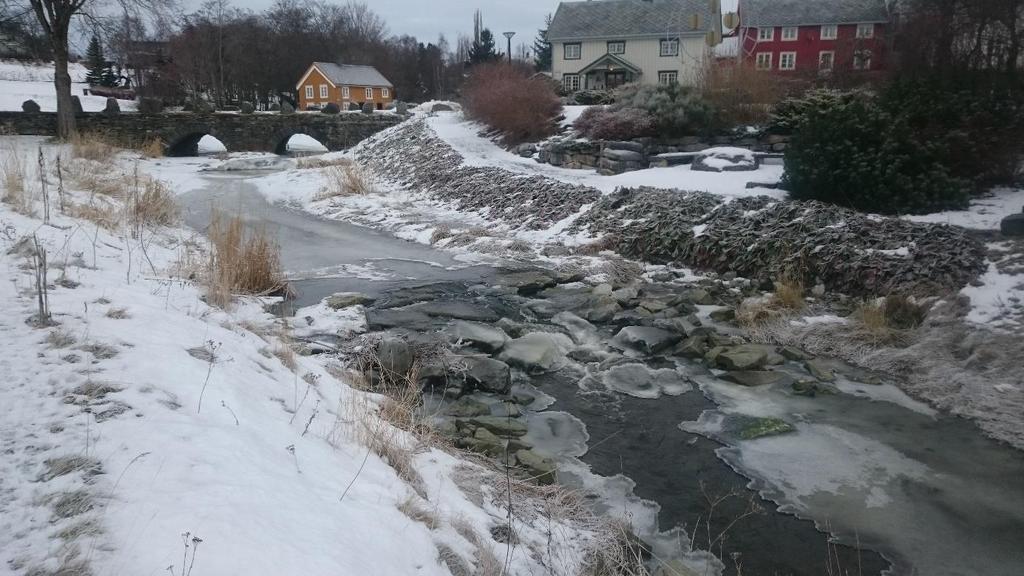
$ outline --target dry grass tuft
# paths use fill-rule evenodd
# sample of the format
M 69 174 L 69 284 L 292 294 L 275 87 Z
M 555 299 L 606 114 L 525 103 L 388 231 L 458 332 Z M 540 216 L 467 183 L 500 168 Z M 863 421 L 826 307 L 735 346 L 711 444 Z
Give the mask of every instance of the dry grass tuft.
M 233 294 L 265 295 L 285 290 L 287 285 L 281 268 L 279 248 L 264 228 L 259 228 L 246 232 L 241 217 L 224 218 L 219 212 L 214 212 L 208 234 L 211 245 L 207 266 L 207 299 L 220 306 L 228 306 Z
M 336 166 L 344 166 L 353 164 L 351 160 L 343 157 L 331 158 L 325 158 L 321 156 L 300 157 L 296 162 L 296 169 L 315 169 L 326 168 Z
M 137 226 L 171 226 L 177 223 L 180 214 L 178 206 L 172 193 L 159 181 L 147 178 L 135 188 L 129 208 Z
M 139 151 L 145 158 L 160 158 L 164 156 L 164 143 L 158 138 L 152 138 L 146 141 L 139 147 Z
M 10 206 L 19 213 L 30 214 L 32 206 L 31 195 L 26 187 L 26 166 L 24 157 L 15 147 L 3 151 L 3 155 L 0 159 L 0 176 L 2 176 L 3 190 L 2 201 Z
M 437 544 L 438 558 L 439 563 L 445 565 L 453 576 L 474 576 L 474 572 L 468 564 L 460 555 L 447 545 L 443 544 Z M 502 573 L 498 572 L 494 575 L 499 575 Z
M 910 344 L 913 331 L 923 323 L 927 313 L 927 309 L 904 296 L 890 295 L 884 299 L 863 301 L 857 308 L 852 316 L 856 323 L 856 334 L 860 339 L 875 345 L 889 345 L 901 347 Z
M 788 316 L 801 311 L 807 306 L 804 297 L 804 287 L 802 282 L 788 279 L 783 279 L 775 283 L 775 292 L 762 297 L 748 298 L 742 302 L 737 309 L 736 314 L 737 322 L 742 326 L 749 328 L 756 328 L 777 322 Z
M 78 132 L 71 138 L 72 153 L 74 158 L 81 158 L 104 163 L 110 163 L 119 151 L 119 148 L 109 143 L 109 139 L 104 135 L 97 133 Z
M 66 348 L 75 344 L 77 341 L 73 334 L 63 329 L 58 329 L 50 332 L 44 341 L 52 348 Z
M 482 576 L 500 574 L 504 571 L 502 564 L 494 554 L 488 539 L 482 538 L 478 532 L 464 516 L 456 516 L 449 521 L 454 530 L 474 546 L 474 562 L 475 568 L 474 573 Z
M 432 245 L 452 236 L 452 231 L 449 225 L 442 223 L 435 228 L 431 235 L 430 242 Z
M 440 526 L 440 522 L 436 515 L 435 511 L 425 506 L 420 497 L 411 493 L 407 498 L 398 505 L 398 509 L 409 518 L 414 521 L 422 523 L 427 526 L 430 530 L 435 530 Z
M 369 177 L 363 169 L 351 163 L 329 166 L 324 172 L 325 184 L 315 199 L 322 200 L 337 197 L 369 194 L 374 191 L 374 187 Z
M 110 308 L 105 315 L 107 318 L 114 319 L 127 319 L 131 317 L 126 308 Z
M 784 310 L 799 311 L 806 307 L 806 303 L 804 299 L 805 289 L 802 281 L 784 278 L 775 283 L 775 292 L 773 298 L 775 304 Z

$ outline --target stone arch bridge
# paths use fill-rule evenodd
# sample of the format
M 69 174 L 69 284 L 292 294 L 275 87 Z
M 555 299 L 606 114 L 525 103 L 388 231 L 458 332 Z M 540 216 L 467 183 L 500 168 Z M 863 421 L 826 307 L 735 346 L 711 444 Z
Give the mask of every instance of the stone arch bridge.
M 333 115 L 320 113 L 262 114 L 213 113 L 207 114 L 166 112 L 157 114 L 124 113 L 115 115 L 99 113 L 85 113 L 77 116 L 78 130 L 87 133 L 97 133 L 128 146 L 137 146 L 155 139 L 161 140 L 168 156 L 185 156 L 198 154 L 198 141 L 205 135 L 213 136 L 222 142 L 229 152 L 254 151 L 285 154 L 288 141 L 293 135 L 304 134 L 316 139 L 331 151 L 347 149 L 373 134 L 402 122 L 403 117 L 395 114 L 344 113 Z M 0 112 L 0 133 L 12 134 L 54 136 L 57 129 L 56 113 Z

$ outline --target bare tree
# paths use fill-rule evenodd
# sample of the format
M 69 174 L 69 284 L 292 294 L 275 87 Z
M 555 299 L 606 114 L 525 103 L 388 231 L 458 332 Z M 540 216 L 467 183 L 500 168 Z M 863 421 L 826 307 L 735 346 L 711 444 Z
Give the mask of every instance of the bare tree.
M 30 6 L 51 45 L 54 64 L 54 83 L 57 97 L 58 137 L 67 138 L 75 133 L 75 118 L 71 92 L 71 79 L 68 71 L 69 55 L 69 37 L 73 20 L 77 17 L 86 17 L 96 20 L 100 18 L 104 0 L 28 0 Z M 133 11 L 144 12 L 156 15 L 172 7 L 174 0 L 118 0 L 125 12 Z

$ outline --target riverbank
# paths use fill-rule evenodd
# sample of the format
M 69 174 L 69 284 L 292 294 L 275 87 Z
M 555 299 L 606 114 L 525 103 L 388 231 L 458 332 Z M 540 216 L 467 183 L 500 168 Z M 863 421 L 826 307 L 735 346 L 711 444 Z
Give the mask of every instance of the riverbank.
M 204 294 L 205 240 L 173 218 L 173 198 L 160 214 L 125 207 L 136 198 L 168 200 L 170 192 L 136 169 L 137 156 L 112 152 L 91 160 L 34 138 L 3 138 L 4 203 L 0 205 L 0 264 L 8 281 L 0 287 L 0 340 L 5 350 L 0 400 L 8 408 L 0 431 L 5 456 L 0 462 L 0 554 L 6 571 L 36 574 L 184 573 L 321 574 L 338 572 L 450 575 L 455 570 L 536 574 L 555 564 L 575 573 L 594 560 L 593 550 L 614 550 L 621 533 L 555 489 L 538 489 L 489 463 L 423 440 L 383 417 L 384 396 L 351 388 L 357 380 L 330 357 L 296 351 L 292 321 L 264 312 L 265 299 L 239 297 L 228 310 L 206 304 Z M 491 530 L 509 523 L 508 494 L 515 494 L 515 540 L 498 541 Z M 35 168 L 41 150 L 45 179 Z M 299 319 L 318 315 L 315 307 L 302 312 Z M 62 173 L 55 173 L 57 153 L 62 157 Z

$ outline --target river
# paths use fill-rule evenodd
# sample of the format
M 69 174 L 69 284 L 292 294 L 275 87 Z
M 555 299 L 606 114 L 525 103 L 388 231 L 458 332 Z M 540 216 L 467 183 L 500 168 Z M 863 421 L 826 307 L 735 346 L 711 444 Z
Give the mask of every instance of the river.
M 599 324 L 589 342 L 578 346 L 597 354 L 599 362 L 568 362 L 559 370 L 517 380 L 555 399 L 553 404 L 527 415 L 533 436 L 545 436 L 548 452 L 565 466 L 559 477 L 572 486 L 608 485 L 608 507 L 622 496 L 643 498 L 642 509 L 657 513 L 656 530 L 640 537 L 671 540 L 673 527 L 686 528 L 699 548 L 712 541 L 712 551 L 725 557 L 725 572 L 758 575 L 890 574 L 933 576 L 987 575 L 1018 576 L 1024 573 L 1024 454 L 983 437 L 971 423 L 935 413 L 888 384 L 868 384 L 842 374 L 834 384 L 839 393 L 811 398 L 792 394 L 787 387 L 743 387 L 728 383 L 695 361 L 634 353 L 618 354 L 607 345 L 618 328 Z M 212 206 L 275 233 L 287 273 L 296 291 L 295 308 L 312 304 L 337 291 L 358 291 L 378 297 L 411 286 L 444 282 L 446 299 L 470 301 L 522 322 L 550 323 L 550 314 L 536 314 L 535 300 L 549 296 L 499 297 L 486 288 L 502 280 L 501 263 L 470 265 L 458 262 L 449 253 L 344 222 L 327 220 L 266 201 L 243 174 L 210 176 L 206 188 L 181 197 L 187 224 L 200 231 L 208 225 Z M 690 391 L 645 399 L 591 385 L 595 380 L 608 379 L 603 361 L 613 357 L 653 369 L 669 369 L 685 376 Z M 796 432 L 748 440 L 736 437 L 734 422 L 751 418 L 780 418 L 795 425 Z M 729 494 L 715 507 L 708 536 L 709 500 Z M 753 503 L 763 510 L 730 526 Z M 586 449 L 571 448 L 587 441 Z

